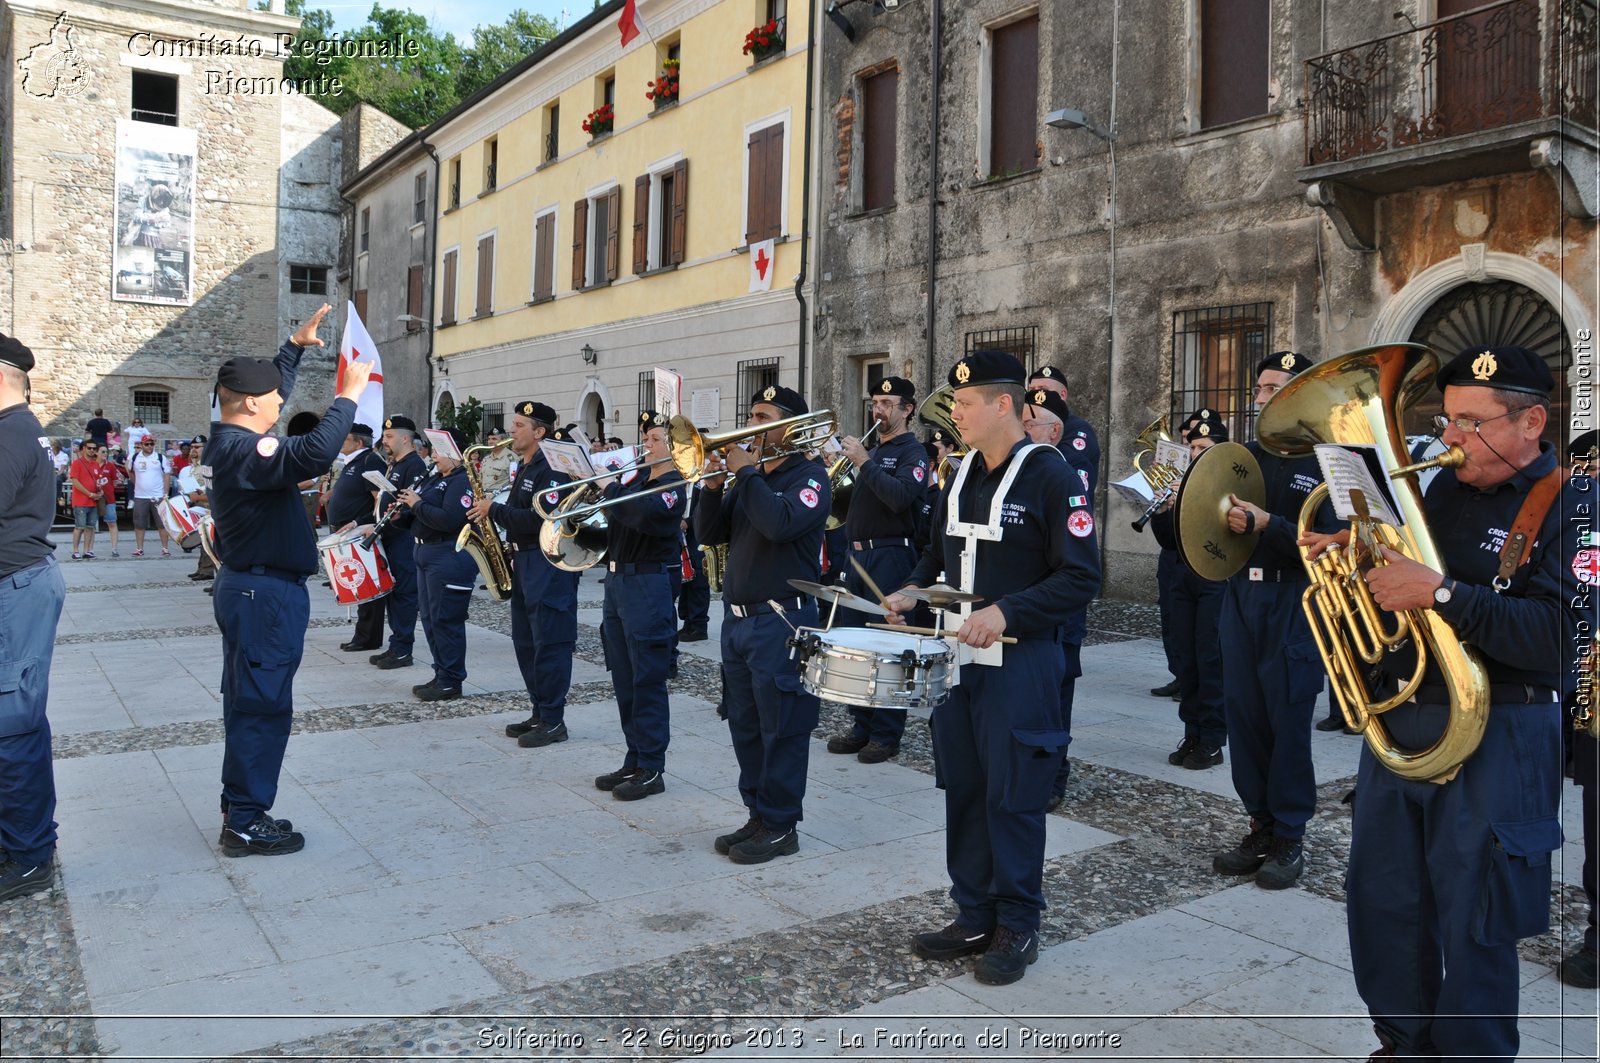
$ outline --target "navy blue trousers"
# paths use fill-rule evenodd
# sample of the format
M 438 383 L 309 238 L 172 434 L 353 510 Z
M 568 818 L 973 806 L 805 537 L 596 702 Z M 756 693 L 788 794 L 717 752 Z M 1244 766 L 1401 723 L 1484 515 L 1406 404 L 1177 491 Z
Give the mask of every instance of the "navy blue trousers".
M 947 865 L 952 882 L 951 896 L 960 910 L 956 921 L 973 932 L 985 932 L 999 924 L 1020 932 L 1037 930 L 1045 903 L 1042 886 L 1045 834 L 1045 806 L 1068 739 L 1059 725 L 1058 697 L 1064 660 L 1060 644 L 1052 641 L 1028 640 L 1004 647 L 1003 667 L 965 665 L 947 701 L 933 709 L 931 720 L 937 784 L 944 789 L 947 824 Z
M 1173 635 L 1173 671 L 1179 683 L 1180 701 L 1178 712 L 1186 737 L 1197 738 L 1205 748 L 1219 748 L 1227 743 L 1228 734 L 1224 708 L 1223 656 L 1219 638 L 1219 623 L 1226 591 L 1225 585 L 1204 579 L 1184 569 L 1169 593 Z
M 390 534 L 384 534 L 381 540 L 387 562 L 394 581 L 394 588 L 385 598 L 385 612 L 390 631 L 388 651 L 397 656 L 404 656 L 413 654 L 418 607 L 417 566 L 415 556 L 415 539 L 409 530 L 402 529 Z
M 1159 613 L 1161 622 L 1162 642 L 1169 672 L 1176 676 L 1178 668 L 1176 637 L 1177 630 L 1172 614 L 1171 596 L 1173 588 L 1187 571 L 1176 550 L 1163 549 L 1158 554 L 1157 572 Z
M 1250 582 L 1241 576 L 1228 580 L 1223 600 L 1220 630 L 1223 660 L 1225 724 L 1231 749 L 1232 782 L 1248 814 L 1257 821 L 1273 820 L 1275 836 L 1298 841 L 1315 809 L 1315 781 L 1310 740 L 1315 701 L 1325 682 L 1325 673 L 1300 602 L 1306 584 Z
M 859 562 L 884 594 L 893 594 L 904 585 L 918 558 L 916 548 L 909 546 L 887 546 L 859 551 L 852 548 L 843 562 L 843 583 L 850 592 L 873 602 L 876 597 L 850 562 L 850 557 Z M 852 735 L 892 749 L 898 749 L 906 724 L 907 712 L 903 709 L 848 706 L 853 722 Z M 835 627 L 859 626 L 870 620 L 882 622 L 882 617 L 870 617 L 857 612 L 841 609 Z M 922 618 L 911 618 L 911 624 L 925 624 Z
M 708 624 L 711 598 L 709 584 L 704 567 L 704 555 L 691 531 L 686 531 L 684 541 L 691 560 L 693 578 L 684 584 L 678 599 L 678 616 L 686 627 L 704 627 Z
M 469 555 L 455 552 L 453 541 L 416 545 L 418 607 L 427 643 L 433 660 L 434 676 L 440 687 L 459 687 L 466 677 L 466 650 L 465 627 L 472 590 L 478 579 L 477 567 Z
M 563 572 L 548 563 L 535 547 L 513 555 L 512 638 L 518 664 L 536 715 L 541 722 L 553 725 L 562 722 L 571 676 L 576 636 L 576 599 L 579 574 Z
M 1063 747 L 1059 765 L 1051 791 L 1058 795 L 1063 795 L 1070 780 L 1071 766 L 1067 751 L 1071 741 L 1071 725 L 1076 679 L 1082 676 L 1081 661 L 1081 645 L 1073 643 L 1063 643 L 1063 670 L 1060 688 L 1061 728 L 1066 735 L 1066 742 Z
M 214 615 L 223 637 L 222 701 L 225 742 L 221 779 L 222 805 L 232 826 L 242 829 L 274 805 L 282 762 L 292 724 L 292 683 L 303 654 L 305 634 L 309 623 L 309 599 L 304 583 L 223 567 L 217 574 L 213 599 Z
M 49 557 L 0 581 L 0 847 L 22 866 L 29 867 L 44 863 L 53 853 L 57 842 L 51 732 L 47 716 L 48 686 L 56 632 L 65 597 L 64 581 L 54 557 Z
M 1552 851 L 1560 846 L 1561 720 L 1558 705 L 1494 705 L 1481 743 L 1451 782 L 1407 781 L 1383 768 L 1364 744 L 1353 811 L 1352 840 L 1346 878 L 1347 920 L 1356 985 L 1381 1034 L 1404 1054 L 1438 1054 L 1451 1059 L 1510 1058 L 1518 1052 L 1519 972 L 1516 941 L 1548 930 Z M 1438 734 L 1448 706 L 1405 704 L 1383 715 L 1392 734 L 1406 748 L 1424 748 Z
M 762 605 L 754 616 L 739 619 L 726 606 L 721 635 L 724 667 L 724 705 L 739 771 L 739 790 L 744 805 L 769 829 L 783 831 L 801 820 L 811 737 L 819 721 L 820 700 L 802 688 L 800 661 L 790 658 L 790 626 L 817 624 L 817 607 L 808 597 L 805 605 L 786 614 L 787 623 Z
M 676 626 L 668 573 L 637 573 L 608 572 L 601 629 L 627 751 L 623 767 L 663 771 L 670 733 L 667 681 Z
M 1581 788 L 1584 840 L 1585 844 L 1582 881 L 1589 908 L 1585 942 L 1587 949 L 1600 951 L 1600 934 L 1597 930 L 1597 879 L 1598 847 L 1600 847 L 1600 742 L 1581 734 L 1573 735 L 1573 750 L 1574 780 Z

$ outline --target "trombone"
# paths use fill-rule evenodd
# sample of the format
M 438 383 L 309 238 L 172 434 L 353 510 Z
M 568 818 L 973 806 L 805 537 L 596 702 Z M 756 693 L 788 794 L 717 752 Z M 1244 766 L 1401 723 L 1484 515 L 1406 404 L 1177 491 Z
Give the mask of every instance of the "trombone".
M 671 463 L 682 478 L 660 485 L 663 490 L 697 483 L 713 473 L 707 462 L 712 454 L 760 435 L 777 430 L 783 430 L 782 442 L 757 456 L 760 461 L 776 460 L 818 449 L 833 433 L 836 426 L 831 411 L 821 410 L 777 420 L 756 426 L 716 433 L 704 433 L 685 417 L 675 414 L 668 429 L 670 456 L 632 467 L 638 470 Z M 627 500 L 623 497 L 567 506 L 565 498 L 552 509 L 546 509 L 542 497 L 536 496 L 533 505 L 545 521 L 579 522 L 594 513 Z M 562 485 L 557 490 L 565 494 L 628 471 L 609 469 L 602 473 Z

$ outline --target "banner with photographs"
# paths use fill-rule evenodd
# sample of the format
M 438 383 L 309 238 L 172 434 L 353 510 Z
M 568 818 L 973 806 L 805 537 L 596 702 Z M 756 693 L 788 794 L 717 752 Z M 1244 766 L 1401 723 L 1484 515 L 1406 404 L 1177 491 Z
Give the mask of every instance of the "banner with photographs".
M 195 131 L 119 119 L 116 132 L 117 138 L 112 300 L 189 306 L 193 300 L 193 228 L 197 137 Z

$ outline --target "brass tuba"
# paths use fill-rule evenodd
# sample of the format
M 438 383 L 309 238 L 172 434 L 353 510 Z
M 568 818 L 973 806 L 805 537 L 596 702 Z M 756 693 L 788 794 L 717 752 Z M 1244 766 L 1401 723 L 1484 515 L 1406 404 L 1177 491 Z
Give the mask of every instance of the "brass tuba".
M 936 481 L 942 490 L 967 453 L 967 448 L 953 419 L 954 388 L 947 384 L 932 391 L 918 407 L 917 416 L 922 422 L 943 430 L 957 441 L 954 452 L 941 460 L 936 472 Z
M 1401 426 L 1405 408 L 1428 391 L 1438 368 L 1436 353 L 1423 345 L 1398 343 L 1360 349 L 1309 368 L 1286 384 L 1259 413 L 1257 435 L 1264 448 L 1283 456 L 1305 456 L 1318 442 L 1375 446 L 1389 478 L 1404 526 L 1394 527 L 1367 515 L 1364 499 L 1354 500 L 1358 515 L 1351 523 L 1352 547 L 1358 540 L 1366 551 L 1332 546 L 1314 562 L 1301 552 L 1311 583 L 1301 601 L 1347 723 L 1361 732 L 1382 766 L 1404 778 L 1442 783 L 1451 780 L 1482 739 L 1490 704 L 1489 676 L 1477 652 L 1458 638 L 1450 626 L 1430 608 L 1386 615 L 1374 602 L 1362 573 L 1366 564 L 1384 564 L 1375 547 L 1380 543 L 1440 572 L 1446 569 L 1426 524 L 1414 473 L 1430 467 L 1459 465 L 1464 456 L 1457 447 L 1428 462 L 1404 464 L 1408 453 Z M 1449 716 L 1445 733 L 1428 749 L 1410 751 L 1395 744 L 1382 721 L 1381 714 L 1412 698 L 1432 661 L 1449 689 Z M 1371 691 L 1364 673 L 1388 654 L 1414 647 L 1417 662 L 1396 695 L 1385 697 Z M 1300 511 L 1299 532 L 1304 536 L 1329 490 L 1325 484 L 1314 490 Z
M 829 467 L 827 471 L 830 484 L 831 499 L 830 514 L 825 524 L 825 529 L 831 531 L 845 524 L 856 479 L 856 469 L 847 457 L 841 454 Z M 870 450 L 881 426 L 875 421 L 861 440 L 862 445 Z
M 1600 665 L 1600 641 L 1591 638 L 1581 651 L 1577 664 L 1577 690 L 1572 715 L 1573 726 L 1577 732 L 1600 741 Z
M 482 521 L 467 523 L 458 535 L 455 546 L 457 552 L 466 552 L 474 560 L 491 599 L 498 602 L 508 601 L 512 594 L 512 578 L 504 544 L 492 520 L 486 516 Z M 478 498 L 490 497 L 480 479 L 478 464 L 473 459 L 479 455 L 486 457 L 503 448 L 510 446 L 512 441 L 508 438 L 492 445 L 475 445 L 467 447 L 463 453 L 462 460 L 474 496 Z

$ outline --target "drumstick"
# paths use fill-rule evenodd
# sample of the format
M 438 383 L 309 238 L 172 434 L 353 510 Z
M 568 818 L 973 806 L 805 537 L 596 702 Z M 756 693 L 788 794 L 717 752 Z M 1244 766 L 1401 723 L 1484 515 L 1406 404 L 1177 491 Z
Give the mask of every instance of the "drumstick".
M 917 627 L 906 625 L 896 625 L 868 622 L 864 627 L 889 631 L 937 637 L 958 637 L 958 632 L 952 630 L 932 628 Z M 1003 644 L 1012 645 L 1017 644 L 1018 640 L 1014 637 L 1008 636 L 998 636 L 996 641 Z
M 855 571 L 861 578 L 869 590 L 877 597 L 878 601 L 885 609 L 889 609 L 887 598 L 856 557 L 852 555 L 849 559 Z

